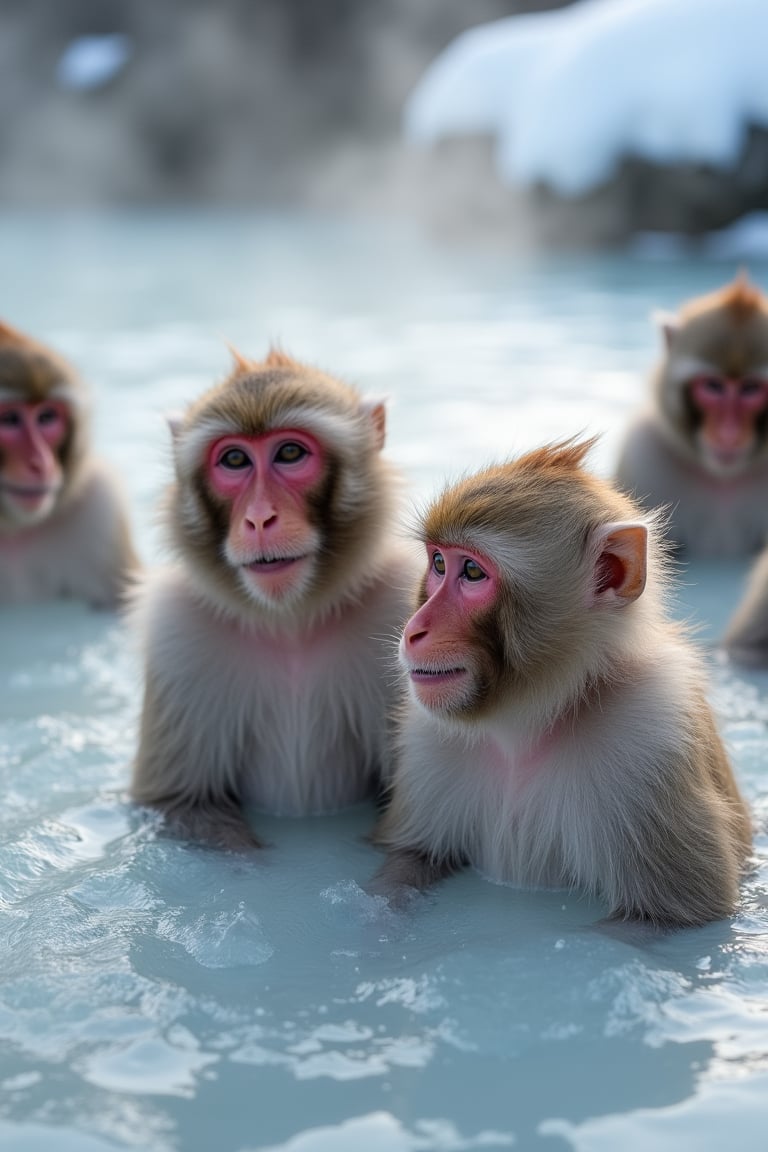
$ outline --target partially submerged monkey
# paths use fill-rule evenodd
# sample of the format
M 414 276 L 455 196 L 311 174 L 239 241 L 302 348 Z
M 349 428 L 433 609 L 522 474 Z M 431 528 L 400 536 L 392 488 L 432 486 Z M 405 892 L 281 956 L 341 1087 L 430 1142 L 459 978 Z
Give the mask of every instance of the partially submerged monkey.
M 50 349 L 7 325 L 0 323 L 0 605 L 62 597 L 82 598 L 99 607 L 114 606 L 140 566 L 131 539 L 125 502 L 112 469 L 92 454 L 88 434 L 88 404 L 85 386 L 72 367 Z
M 653 377 L 649 408 L 630 426 L 621 452 L 616 477 L 619 484 L 648 508 L 663 506 L 669 510 L 671 540 L 693 556 L 734 556 L 754 554 L 768 537 L 768 298 L 743 275 L 719 291 L 687 302 L 676 316 L 662 317 L 663 354 Z
M 405 627 L 398 652 L 410 689 L 399 738 L 399 757 L 389 806 L 374 837 L 389 852 L 373 888 L 395 897 L 406 887 L 423 888 L 467 863 L 496 880 L 517 885 L 580 888 L 603 899 L 611 917 L 641 919 L 660 925 L 695 925 L 728 915 L 736 906 L 740 873 L 751 845 L 750 819 L 708 705 L 702 660 L 681 629 L 664 614 L 665 578 L 655 528 L 628 498 L 582 469 L 589 443 L 566 442 L 480 472 L 445 490 L 425 512 L 420 525 L 427 561 L 417 596 L 418 609 Z
M 166 497 L 163 514 L 176 565 L 150 578 L 136 610 L 145 648 L 146 678 L 139 744 L 131 791 L 136 801 L 157 807 L 180 833 L 235 850 L 259 845 L 244 810 L 249 804 L 272 813 L 297 815 L 339 809 L 374 793 L 390 772 L 390 715 L 397 692 L 388 658 L 388 645 L 407 615 L 409 581 L 403 545 L 394 532 L 396 478 L 381 454 L 385 435 L 385 408 L 334 378 L 274 351 L 261 363 L 236 354 L 230 376 L 195 402 L 172 430 L 176 478 Z

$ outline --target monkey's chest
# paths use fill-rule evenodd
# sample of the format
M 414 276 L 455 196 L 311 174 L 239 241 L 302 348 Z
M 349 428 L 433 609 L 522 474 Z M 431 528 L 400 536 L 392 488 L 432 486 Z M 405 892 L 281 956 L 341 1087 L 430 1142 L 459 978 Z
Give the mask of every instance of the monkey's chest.
M 299 815 L 335 811 L 365 799 L 375 790 L 381 763 L 381 735 L 384 704 L 375 689 L 361 687 L 361 679 L 342 675 L 331 666 L 276 666 L 271 675 L 259 677 L 244 724 L 240 772 L 243 802 L 278 815 Z
M 480 771 L 467 772 L 465 767 L 451 779 L 451 810 L 435 805 L 435 817 L 442 811 L 450 817 L 440 832 L 444 836 L 448 824 L 453 825 L 447 839 L 462 847 L 462 853 L 471 865 L 495 881 L 522 887 L 558 888 L 571 886 L 574 879 L 573 859 L 580 837 L 591 836 L 593 830 L 585 808 L 585 797 L 569 786 L 565 779 L 577 765 L 567 764 L 564 771 L 559 756 L 533 755 L 527 750 L 492 758 L 485 750 Z
M 495 881 L 523 887 L 557 888 L 569 885 L 570 880 L 565 862 L 567 852 L 561 827 L 556 828 L 544 821 L 535 821 L 525 804 L 506 804 L 502 803 L 494 812 L 488 809 L 467 838 L 471 845 L 469 853 L 470 863 L 482 873 Z
M 694 554 L 705 556 L 739 556 L 756 552 L 764 541 L 768 527 L 768 507 L 763 496 L 750 489 L 723 485 L 722 488 L 678 498 L 671 513 L 674 535 Z

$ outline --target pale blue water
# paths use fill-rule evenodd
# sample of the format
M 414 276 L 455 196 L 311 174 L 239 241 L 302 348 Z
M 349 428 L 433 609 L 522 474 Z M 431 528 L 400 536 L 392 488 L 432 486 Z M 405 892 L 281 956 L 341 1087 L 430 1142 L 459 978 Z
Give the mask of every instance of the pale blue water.
M 518 892 L 464 873 L 406 913 L 393 914 L 361 890 L 379 859 L 360 837 L 373 823 L 371 808 L 308 821 L 259 820 L 272 848 L 253 862 L 161 839 L 124 799 L 139 701 L 137 666 L 119 621 L 72 604 L 0 611 L 0 1145 L 14 1152 L 105 1152 L 120 1149 L 196 1152 L 393 1152 L 501 1148 L 622 1152 L 766 1148 L 768 1112 L 768 676 L 738 672 L 713 655 L 713 693 L 742 784 L 759 821 L 754 872 L 743 883 L 743 905 L 733 920 L 655 940 L 607 936 L 593 928 L 603 909 L 572 894 Z M 225 339 L 258 356 L 270 339 L 391 399 L 390 450 L 421 497 L 442 480 L 494 457 L 578 430 L 606 432 L 594 458 L 598 471 L 609 470 L 624 420 L 643 394 L 642 376 L 657 350 L 649 312 L 720 284 L 734 272 L 730 265 L 604 257 L 523 262 L 505 249 L 441 248 L 408 228 L 302 219 L 151 215 L 92 221 L 0 216 L 3 284 L 0 314 L 59 346 L 80 365 L 97 390 L 96 436 L 124 473 L 145 558 L 158 557 L 151 507 L 168 470 L 162 412 L 182 404 L 227 370 Z M 744 566 L 708 565 L 686 573 L 679 610 L 703 622 L 702 640 L 714 641 L 738 594 Z

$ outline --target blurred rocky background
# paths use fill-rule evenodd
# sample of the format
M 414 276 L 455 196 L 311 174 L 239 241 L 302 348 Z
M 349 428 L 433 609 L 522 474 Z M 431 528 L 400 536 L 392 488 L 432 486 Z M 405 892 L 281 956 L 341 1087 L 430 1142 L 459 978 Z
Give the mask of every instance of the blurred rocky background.
M 640 229 L 694 235 L 721 227 L 768 204 L 768 123 L 749 123 L 736 163 L 727 168 L 673 159 L 663 165 L 638 155 L 622 155 L 609 177 L 582 193 L 566 195 L 543 179 L 518 188 L 500 180 L 494 158 L 495 141 L 489 133 L 445 134 L 428 147 L 417 147 L 403 136 L 403 113 L 410 95 L 434 59 L 466 28 L 513 15 L 567 7 L 538 0 L 223 0 L 0 0 L 0 204 L 7 206 L 180 205 L 229 205 L 265 209 L 293 207 L 423 214 L 438 228 L 489 229 L 520 241 L 555 245 L 620 243 Z M 693 39 L 675 51 L 696 51 Z M 650 62 L 647 83 L 655 83 Z

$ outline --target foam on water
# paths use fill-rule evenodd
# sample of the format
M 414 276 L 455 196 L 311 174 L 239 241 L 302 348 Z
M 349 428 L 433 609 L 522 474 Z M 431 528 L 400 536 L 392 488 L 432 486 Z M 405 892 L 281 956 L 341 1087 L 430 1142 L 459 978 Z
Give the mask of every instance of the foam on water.
M 120 621 L 75 604 L 0 610 L 0 1147 L 10 1150 L 244 1152 L 384 1152 L 480 1149 L 763 1148 L 768 1045 L 765 1011 L 768 970 L 768 678 L 712 659 L 713 693 L 743 786 L 759 821 L 754 870 L 743 884 L 743 905 L 733 920 L 667 936 L 596 927 L 604 909 L 576 892 L 517 892 L 466 871 L 397 913 L 364 889 L 380 858 L 365 838 L 376 816 L 370 805 L 319 820 L 252 818 L 269 848 L 250 859 L 167 839 L 155 818 L 130 806 L 125 794 L 140 702 L 140 669 Z M 607 471 L 622 423 L 642 393 L 641 374 L 656 350 L 648 313 L 726 280 L 730 267 L 609 258 L 522 267 L 494 253 L 438 252 L 412 236 L 306 220 L 257 222 L 228 217 L 148 218 L 77 223 L 63 238 L 55 222 L 0 221 L 0 239 L 10 264 L 26 269 L 38 250 L 49 255 L 50 296 L 21 274 L 13 321 L 58 342 L 99 386 L 96 426 L 107 454 L 123 466 L 145 556 L 157 557 L 151 505 L 167 471 L 162 410 L 182 404 L 227 367 L 222 335 L 256 355 L 276 336 L 290 350 L 392 398 L 390 448 L 419 496 L 433 491 L 445 475 L 556 436 L 606 429 L 595 463 Z M 703 643 L 712 644 L 740 590 L 745 566 L 701 565 L 685 574 L 676 611 L 701 623 Z

